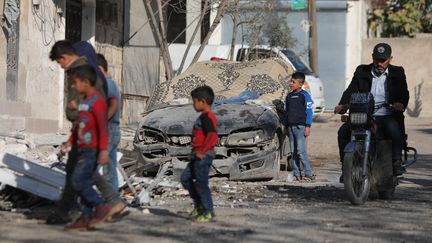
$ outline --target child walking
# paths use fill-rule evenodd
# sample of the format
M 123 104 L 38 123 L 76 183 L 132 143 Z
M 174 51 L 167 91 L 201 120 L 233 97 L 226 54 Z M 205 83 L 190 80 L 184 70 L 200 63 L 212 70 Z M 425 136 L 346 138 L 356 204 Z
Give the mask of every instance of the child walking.
M 107 109 L 105 101 L 100 92 L 96 90 L 95 86 L 96 80 L 96 73 L 93 67 L 89 65 L 83 65 L 68 70 L 68 74 L 72 80 L 74 90 L 83 97 L 78 105 L 79 117 L 79 121 L 74 125 L 69 141 L 63 146 L 67 151 L 75 142 L 78 146 L 78 160 L 72 174 L 72 186 L 79 196 L 81 204 L 81 216 L 74 222 L 65 226 L 64 230 L 86 230 L 105 220 L 110 211 L 110 207 L 93 188 L 92 178 L 98 163 L 101 164 L 106 164 L 109 160 L 107 149 L 108 143 L 108 130 Z
M 306 139 L 310 134 L 310 129 L 312 122 L 312 106 L 313 102 L 310 94 L 305 90 L 302 87 L 305 81 L 305 74 L 301 72 L 296 72 L 292 74 L 290 84 L 291 92 L 287 95 L 285 104 L 286 106 L 286 114 L 287 128 L 289 136 L 290 146 L 293 157 L 293 173 L 296 180 L 312 181 L 314 178 L 313 172 L 310 164 L 308 158 L 305 145 Z M 300 161 L 303 165 L 305 177 L 302 176 L 299 170 L 298 165 Z
M 188 164 L 181 176 L 181 182 L 184 188 L 188 190 L 194 204 L 194 208 L 191 213 L 191 216 L 200 222 L 206 222 L 211 221 L 214 217 L 214 211 L 210 188 L 209 187 L 209 170 L 215 155 L 214 148 L 218 140 L 216 125 L 217 123 L 215 115 L 210 109 L 214 99 L 214 91 L 208 86 L 203 86 L 195 89 L 191 92 L 193 102 L 193 106 L 196 111 L 201 113 L 194 125 L 192 132 L 194 137 L 192 147 L 191 161 Z

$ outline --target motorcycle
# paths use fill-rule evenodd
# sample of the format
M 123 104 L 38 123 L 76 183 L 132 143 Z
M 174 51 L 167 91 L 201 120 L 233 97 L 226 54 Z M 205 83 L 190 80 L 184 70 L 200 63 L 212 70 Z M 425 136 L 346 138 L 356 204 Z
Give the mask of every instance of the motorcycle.
M 387 106 L 391 108 L 391 104 L 381 104 L 379 107 L 375 105 L 372 93 L 354 93 L 351 97 L 349 107 L 348 105 L 349 113 L 348 119 L 351 129 L 351 140 L 344 150 L 343 169 L 342 173 L 345 192 L 350 202 L 354 205 L 360 205 L 365 203 L 368 198 L 372 198 L 389 199 L 393 197 L 397 185 L 402 177 L 393 176 L 392 151 L 392 141 L 384 138 L 377 132 L 373 115 L 374 110 L 383 106 Z M 417 161 L 417 153 L 416 149 L 407 145 L 407 136 L 405 133 L 405 139 L 403 151 L 403 158 L 402 165 L 405 169 Z

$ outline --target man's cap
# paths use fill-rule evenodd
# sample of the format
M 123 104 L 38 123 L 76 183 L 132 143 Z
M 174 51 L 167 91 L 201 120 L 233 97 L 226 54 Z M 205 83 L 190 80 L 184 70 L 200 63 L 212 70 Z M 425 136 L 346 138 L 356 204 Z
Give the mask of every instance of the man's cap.
M 373 50 L 372 57 L 375 59 L 387 59 L 391 57 L 391 51 L 392 53 L 391 46 L 386 43 L 380 43 L 376 45 L 375 46 Z

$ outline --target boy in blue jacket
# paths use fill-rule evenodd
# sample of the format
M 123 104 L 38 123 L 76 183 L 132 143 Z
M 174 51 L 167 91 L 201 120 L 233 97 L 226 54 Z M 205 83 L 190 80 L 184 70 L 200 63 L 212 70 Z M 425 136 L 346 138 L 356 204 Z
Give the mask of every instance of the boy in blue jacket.
M 286 116 L 288 135 L 289 133 L 290 146 L 293 157 L 293 172 L 295 180 L 299 181 L 303 179 L 305 181 L 310 181 L 314 180 L 313 172 L 310 164 L 308 158 L 305 145 L 306 139 L 310 134 L 310 129 L 312 121 L 312 106 L 313 102 L 310 94 L 305 90 L 302 87 L 305 81 L 305 74 L 301 72 L 296 72 L 292 74 L 290 84 L 291 92 L 287 95 L 285 104 L 286 110 L 285 114 Z M 305 177 L 302 177 L 298 167 L 299 158 L 303 165 Z

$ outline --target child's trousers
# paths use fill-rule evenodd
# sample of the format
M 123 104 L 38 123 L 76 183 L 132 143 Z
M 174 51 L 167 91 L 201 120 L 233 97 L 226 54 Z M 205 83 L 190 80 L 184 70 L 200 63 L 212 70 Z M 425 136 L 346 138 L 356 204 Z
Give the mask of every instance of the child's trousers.
M 204 208 L 204 213 L 211 212 L 213 213 L 213 205 L 210 188 L 209 187 L 209 170 L 212 163 L 214 157 L 208 154 L 207 154 L 201 159 L 192 159 L 188 164 L 181 176 L 181 182 L 184 188 L 188 190 L 191 197 L 196 207 L 200 206 Z

